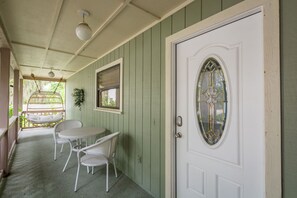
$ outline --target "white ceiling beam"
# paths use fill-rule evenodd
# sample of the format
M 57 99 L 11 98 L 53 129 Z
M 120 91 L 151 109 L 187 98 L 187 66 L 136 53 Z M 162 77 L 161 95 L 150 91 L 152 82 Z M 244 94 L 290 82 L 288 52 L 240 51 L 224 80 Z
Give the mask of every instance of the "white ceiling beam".
M 131 2 L 127 5 L 129 5 L 131 7 L 135 8 L 143 12 L 148 14 L 153 17 L 157 20 L 160 20 L 161 18 L 162 17 L 158 16 L 155 14 L 139 6 L 134 4 Z
M 61 82 L 66 82 L 66 79 L 56 78 L 42 77 L 35 77 L 34 79 L 30 76 L 25 76 L 27 75 L 23 76 L 23 79 L 28 80 L 35 80 L 33 79 L 37 80 L 46 81 Z
M 47 69 L 55 71 L 62 71 L 74 73 L 76 71 L 61 69 L 57 69 L 49 67 L 43 67 L 43 69 Z M 21 64 L 20 67 L 34 68 L 39 69 L 40 69 L 40 66 L 36 66 L 32 65 Z
M 34 45 L 29 44 L 25 43 L 24 43 L 13 41 L 10 42 L 15 45 L 19 45 L 28 47 L 40 49 L 45 50 L 47 49 L 45 47 Z M 55 49 L 49 48 L 46 50 L 51 51 L 59 53 L 62 53 L 70 55 L 76 55 L 73 53 L 69 52 Z M 94 57 L 83 55 L 79 55 L 79 56 L 92 59 L 96 59 L 98 58 Z
M 15 41 L 11 41 L 11 44 L 18 45 L 22 45 L 23 46 L 35 48 L 44 50 L 47 48 L 40 46 L 35 45 L 19 42 Z
M 40 68 L 42 69 L 44 66 L 47 56 L 50 44 L 51 44 L 54 33 L 56 29 L 57 23 L 58 23 L 60 14 L 63 6 L 64 0 L 59 0 L 56 6 L 56 11 L 53 18 L 52 23 L 52 25 L 50 29 L 49 38 L 47 44 L 45 48 L 45 54 L 43 62 Z
M 74 56 L 69 59 L 65 64 L 63 68 L 64 68 L 72 61 L 94 40 L 109 24 L 125 9 L 129 4 L 132 0 L 126 0 L 117 8 L 115 10 L 104 22 L 94 33 L 91 38 L 87 41 L 76 51 Z

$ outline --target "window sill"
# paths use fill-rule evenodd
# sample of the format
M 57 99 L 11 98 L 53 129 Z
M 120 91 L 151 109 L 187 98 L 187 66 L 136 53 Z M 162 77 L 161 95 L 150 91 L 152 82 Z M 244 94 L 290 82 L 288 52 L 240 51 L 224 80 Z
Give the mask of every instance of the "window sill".
M 122 110 L 115 109 L 101 108 L 96 108 L 93 110 L 97 111 L 108 112 L 109 113 L 122 114 Z

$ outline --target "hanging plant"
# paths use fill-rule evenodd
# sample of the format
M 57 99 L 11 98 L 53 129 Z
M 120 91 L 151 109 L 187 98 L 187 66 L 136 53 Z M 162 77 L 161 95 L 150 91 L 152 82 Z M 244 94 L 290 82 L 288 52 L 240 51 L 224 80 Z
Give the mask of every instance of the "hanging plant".
M 80 107 L 79 108 L 80 112 L 81 111 L 81 107 L 84 101 L 84 90 L 82 89 L 75 88 L 73 93 L 72 95 L 74 98 L 74 106 Z

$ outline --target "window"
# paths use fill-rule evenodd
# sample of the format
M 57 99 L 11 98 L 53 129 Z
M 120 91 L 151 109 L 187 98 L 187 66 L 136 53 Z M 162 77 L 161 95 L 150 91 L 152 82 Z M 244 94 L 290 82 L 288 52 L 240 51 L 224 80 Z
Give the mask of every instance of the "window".
M 95 76 L 96 82 L 96 110 L 112 112 L 119 113 L 121 113 L 122 109 L 122 58 L 115 61 L 96 70 L 96 78 Z
M 206 142 L 210 145 L 215 145 L 221 138 L 223 134 L 226 122 L 227 114 L 227 107 L 228 103 L 227 98 L 227 89 L 225 77 L 224 73 L 221 66 L 218 61 L 214 58 L 208 58 L 204 63 L 199 74 L 196 90 L 196 103 L 197 117 L 200 129 L 203 137 Z

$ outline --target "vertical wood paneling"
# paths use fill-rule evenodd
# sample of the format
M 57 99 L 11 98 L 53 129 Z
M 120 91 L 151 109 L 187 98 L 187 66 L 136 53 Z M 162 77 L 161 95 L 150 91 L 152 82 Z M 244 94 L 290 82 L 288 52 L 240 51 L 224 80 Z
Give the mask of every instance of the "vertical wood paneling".
M 86 69 L 82 71 L 83 76 L 82 79 L 87 79 L 83 81 L 82 80 L 82 85 L 81 85 L 85 92 L 85 101 L 82 106 L 81 115 L 81 120 L 83 121 L 84 125 L 88 126 L 88 122 L 87 107 L 89 98 L 88 93 L 89 95 L 90 91 L 88 88 L 90 86 L 87 86 L 87 82 L 88 76 L 87 69 Z
M 130 63 L 130 50 L 129 43 L 126 43 L 124 46 L 124 62 L 123 66 L 124 74 L 124 84 L 123 82 L 124 90 L 124 99 L 123 97 L 124 103 L 124 113 L 123 111 L 124 117 L 124 140 L 123 144 L 124 152 L 124 171 L 127 175 L 128 174 L 128 170 L 129 164 L 128 165 L 129 159 L 129 114 L 129 100 L 130 92 L 129 81 L 130 75 L 129 71 Z
M 95 64 L 90 70 L 90 81 L 91 89 L 90 91 L 92 92 L 91 96 L 90 111 L 91 112 L 89 112 L 91 116 L 90 119 L 92 123 L 91 124 L 92 128 L 93 127 L 95 126 L 95 122 L 92 121 L 96 118 L 95 117 L 96 111 L 94 111 L 95 107 L 95 93 L 96 95 L 95 88 L 95 71 L 94 73 L 95 69 L 94 70 L 95 66 Z
M 105 127 L 105 121 L 104 117 L 105 119 L 104 112 L 100 111 L 99 113 L 98 111 L 100 121 L 100 125 L 101 127 Z M 105 65 L 105 62 L 103 57 L 100 62 L 100 64 L 99 68 Z
M 122 171 L 124 171 L 124 160 L 125 162 L 124 155 L 124 123 L 124 117 L 122 113 L 120 116 L 119 114 L 119 130 L 121 133 L 120 132 L 119 145 L 120 145 L 119 150 L 119 156 L 118 158 L 119 162 L 118 164 Z M 124 48 L 122 45 L 119 49 L 119 55 L 121 58 L 122 56 L 125 61 L 124 52 Z M 124 86 L 123 88 L 123 92 L 125 92 Z M 125 79 L 125 77 L 123 74 L 123 78 Z M 125 110 L 126 109 L 123 109 L 123 113 Z M 124 96 L 122 99 L 124 100 Z
M 151 147 L 151 167 L 155 167 L 151 169 L 151 192 L 157 197 L 161 196 L 160 195 L 160 165 L 160 129 L 161 99 L 161 67 L 161 43 L 160 39 L 161 35 L 161 31 L 160 24 L 158 24 L 152 28 L 152 86 L 152 107 L 151 112 L 152 110 L 151 131 L 151 142 L 154 142 L 154 146 Z
M 104 127 L 103 124 L 103 119 L 102 112 L 96 111 L 98 124 L 97 123 L 97 127 L 102 126 L 100 127 Z M 101 67 L 102 67 L 103 63 L 103 59 L 101 59 L 97 62 L 99 63 L 97 69 Z
M 226 9 L 236 4 L 241 2 L 242 1 L 244 0 L 222 0 L 222 9 Z
M 90 100 L 90 96 L 91 92 L 90 87 L 92 86 L 88 86 L 89 84 L 89 71 L 88 73 L 89 68 L 86 68 L 84 71 L 84 78 L 82 78 L 87 80 L 83 81 L 83 87 L 85 91 L 85 98 L 86 100 L 84 104 L 84 108 L 82 112 L 82 117 L 84 117 L 84 122 L 86 126 L 89 126 L 89 121 L 88 106 L 91 101 Z
M 186 7 L 186 27 L 187 27 L 196 23 L 201 20 L 202 17 L 201 0 L 195 0 L 195 1 L 191 3 L 191 4 Z
M 160 159 L 161 167 L 161 196 L 159 197 L 165 197 L 165 190 L 164 192 L 165 186 L 165 81 L 163 78 L 161 81 L 161 161 Z M 171 19 L 170 17 L 161 22 L 161 78 L 165 77 L 165 38 L 171 35 Z
M 90 72 L 91 72 L 91 83 L 93 84 L 92 97 L 92 104 L 90 104 L 91 106 L 91 112 L 92 118 L 91 116 L 92 124 L 91 126 L 96 127 L 96 126 L 98 122 L 96 115 L 97 117 L 97 111 L 93 110 L 95 109 L 95 96 L 96 92 L 95 87 L 96 83 L 95 85 L 95 72 L 97 64 L 97 62 L 90 66 L 92 67 L 92 68 Z
M 93 90 L 93 102 L 92 106 L 94 110 L 95 108 L 95 104 L 96 106 L 95 101 L 96 103 L 95 94 L 96 96 L 95 84 L 96 86 L 95 81 L 95 72 L 97 68 L 98 64 L 99 61 L 98 61 L 93 64 L 92 65 L 93 70 L 91 72 L 93 77 L 91 78 L 93 79 L 92 82 L 94 84 L 93 87 L 94 85 Z M 97 127 L 98 121 L 97 115 L 97 111 L 93 110 L 92 111 L 92 119 L 93 125 L 91 126 Z
M 172 15 L 172 33 L 175 33 L 185 28 L 185 8 L 182 9 L 176 13 Z
M 135 81 L 136 75 L 136 67 L 135 63 L 136 59 L 136 52 L 135 45 L 136 47 L 135 39 L 134 39 L 130 41 L 130 59 L 129 72 L 130 70 L 129 79 L 129 90 L 130 88 L 129 94 L 130 92 L 129 101 L 129 139 L 128 143 L 129 147 L 128 154 L 129 152 L 129 165 L 128 174 L 133 180 L 135 176 L 134 174 L 135 166 L 135 115 L 135 111 L 136 111 L 135 107 L 136 101 L 135 103 L 136 98 L 135 91 L 136 83 L 135 85 L 136 79 Z
M 104 126 L 109 132 L 109 118 L 108 117 L 109 113 L 105 112 L 103 112 Z M 108 58 L 109 53 L 108 55 L 104 56 L 103 61 L 104 59 L 104 63 L 103 66 L 107 65 L 109 62 L 109 56 Z
M 90 119 L 92 120 L 92 124 L 91 126 L 95 127 L 97 123 L 98 122 L 96 118 L 97 114 L 97 111 L 94 111 L 96 103 L 95 104 L 96 100 L 95 98 L 96 94 L 96 92 L 95 85 L 96 87 L 95 80 L 95 74 L 97 63 L 95 63 L 90 66 L 91 68 L 92 66 L 91 72 L 90 70 L 91 74 L 91 77 L 92 81 L 91 79 L 92 91 L 91 89 L 92 93 L 92 97 L 91 95 L 93 103 L 90 105 L 92 105 L 91 108 L 91 112 L 88 112 L 93 116 Z
M 105 116 L 105 112 L 100 111 L 99 114 L 101 123 L 101 127 L 102 127 L 106 128 L 106 124 L 105 120 L 106 122 Z M 100 63 L 100 67 L 104 66 L 106 64 L 106 60 L 105 57 L 103 57 L 101 62 Z
M 103 118 L 104 116 L 104 127 L 109 131 L 110 131 L 109 124 L 109 113 L 105 112 L 104 113 Z M 108 64 L 109 62 L 109 55 L 111 54 L 106 54 L 108 55 L 104 56 L 104 65 L 103 66 Z
M 85 101 L 82 105 L 80 114 L 81 114 L 80 120 L 84 121 L 82 122 L 86 124 L 86 118 L 87 120 L 86 115 L 86 110 L 87 102 Z M 81 88 L 82 88 L 86 91 L 84 92 L 87 93 L 86 90 L 87 92 L 85 84 L 85 80 L 84 81 L 80 81 L 82 82 L 81 84 Z M 86 72 L 86 70 L 83 70 L 82 73 L 82 79 L 86 79 L 87 79 Z M 85 93 L 85 98 L 86 100 L 86 95 Z
M 109 124 L 110 130 L 111 132 L 115 132 L 114 128 L 114 124 L 115 114 L 113 113 L 109 113 L 109 120 L 110 118 L 109 122 L 110 126 Z M 115 50 L 111 52 L 110 57 L 110 62 L 116 61 L 115 60 Z
M 136 38 L 136 143 L 135 141 L 136 146 L 135 148 L 136 152 L 136 156 L 135 175 L 135 180 L 138 184 L 142 185 L 142 179 L 143 179 L 142 175 L 142 171 L 143 145 L 143 127 L 142 129 L 143 123 L 143 71 L 143 33 Z
M 107 128 L 110 132 L 114 131 L 112 129 L 112 124 L 111 119 L 112 121 L 111 116 L 112 116 L 111 113 L 107 112 L 109 113 L 106 113 L 107 123 Z M 107 63 L 105 64 L 108 64 L 112 62 L 112 58 L 111 55 L 112 57 L 112 52 L 108 54 L 107 57 Z
M 150 127 L 151 119 L 151 63 L 152 57 L 151 58 L 152 48 L 151 43 L 152 45 L 151 29 L 150 29 L 145 32 L 144 33 L 144 48 L 143 46 L 144 53 L 143 62 L 144 60 L 143 71 L 144 72 L 143 79 L 143 121 L 144 119 L 143 126 L 143 178 L 145 178 L 143 181 L 143 185 L 146 190 L 150 191 L 151 187 L 151 154 L 150 150 L 151 146 L 151 125 Z
M 90 90 L 88 84 L 88 68 L 86 68 L 83 73 L 83 79 L 87 79 L 83 81 L 82 82 L 82 88 L 84 89 L 85 93 L 85 101 L 83 105 L 82 114 L 82 118 L 80 119 L 82 119 L 85 126 L 88 126 L 89 122 L 88 121 L 89 114 L 88 116 L 88 104 L 90 101 L 89 102 L 90 96 L 89 98 Z
M 297 143 L 297 130 L 296 132 L 297 124 L 296 120 L 297 114 L 296 108 L 297 100 L 297 93 L 296 89 L 297 81 L 297 66 L 296 68 L 297 58 L 296 54 L 297 46 L 297 12 L 296 14 L 297 1 L 280 1 L 281 9 L 281 19 L 280 24 L 282 24 L 281 33 L 281 74 L 282 104 L 282 165 L 283 187 L 283 198 L 289 198 L 296 197 L 297 193 L 297 187 L 296 189 L 297 179 Z
M 100 121 L 101 125 L 100 123 L 101 127 L 106 127 L 105 122 L 105 112 L 99 111 L 98 114 L 99 112 L 99 117 Z M 105 61 L 104 57 L 103 57 L 100 62 L 100 67 L 98 68 L 100 68 L 105 65 Z
M 108 113 L 107 117 L 108 119 L 108 128 L 112 133 L 113 129 L 113 125 L 112 120 L 113 113 Z M 111 63 L 113 61 L 112 58 L 113 54 L 111 53 L 113 53 L 112 51 L 109 55 L 108 53 L 108 63 L 107 64 Z
M 221 11 L 222 7 L 221 1 L 223 0 L 202 0 L 202 19 L 204 19 Z
M 113 132 L 115 132 L 119 131 L 119 116 L 118 114 L 114 114 L 113 121 Z M 114 61 L 120 58 L 119 49 L 118 47 L 115 51 L 114 49 Z
M 101 126 L 102 126 L 102 124 L 100 114 L 98 111 L 94 111 L 95 117 L 94 116 L 95 121 L 95 123 L 94 121 L 96 127 Z M 95 68 L 94 72 L 94 76 L 95 75 L 95 71 L 100 67 L 100 62 L 103 60 L 101 59 L 95 63 L 98 63 L 96 64 L 94 70 Z M 94 107 L 96 104 L 96 99 L 94 99 Z

